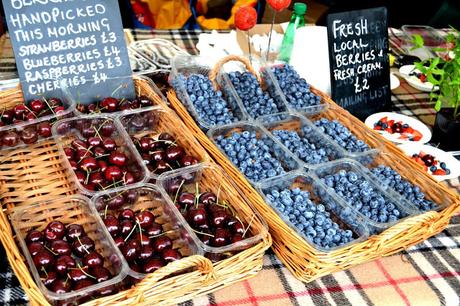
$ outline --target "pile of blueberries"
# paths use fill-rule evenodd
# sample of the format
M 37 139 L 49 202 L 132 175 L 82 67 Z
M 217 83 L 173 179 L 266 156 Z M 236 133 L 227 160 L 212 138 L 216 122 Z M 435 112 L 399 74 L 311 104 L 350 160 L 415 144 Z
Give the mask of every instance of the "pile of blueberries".
M 299 158 L 305 162 L 309 164 L 317 164 L 329 161 L 328 157 L 328 153 L 326 149 L 314 143 L 306 137 L 301 137 L 296 131 L 284 130 L 275 130 L 271 132 L 275 138 L 279 140 L 293 153 Z M 304 127 L 305 131 L 304 130 L 305 135 L 308 135 L 308 127 Z
M 263 91 L 255 76 L 248 72 L 240 72 L 236 71 L 228 74 L 229 78 L 248 113 L 253 118 L 257 118 L 261 116 L 277 113 L 286 110 L 283 106 L 279 105 L 267 92 Z
M 364 142 L 356 138 L 356 136 L 351 133 L 351 131 L 336 120 L 331 121 L 325 118 L 322 118 L 314 122 L 315 124 L 320 130 L 328 135 L 336 142 L 342 147 L 349 152 L 362 152 L 366 151 L 370 149 L 368 145 Z
M 231 161 L 246 177 L 255 182 L 272 177 L 285 173 L 280 161 L 271 153 L 270 147 L 273 146 L 273 142 L 265 135 L 258 139 L 255 132 L 244 131 L 241 134 L 236 132 L 225 138 L 221 135 L 216 138 L 216 142 L 220 149 L 228 156 Z
M 405 213 L 400 210 L 396 205 L 384 196 L 359 174 L 353 171 L 347 171 L 343 169 L 332 175 L 327 175 L 322 178 L 322 181 L 329 187 L 333 188 L 336 193 L 355 209 L 371 220 L 378 223 L 383 223 L 394 222 L 406 216 Z
M 346 244 L 353 240 L 353 234 L 351 230 L 347 230 L 341 229 L 337 223 L 332 220 L 330 214 L 323 203 L 314 203 L 310 198 L 309 192 L 300 190 L 299 188 L 289 189 L 283 189 L 273 188 L 266 196 L 268 202 L 282 214 L 310 241 L 320 247 L 329 249 Z
M 222 92 L 219 90 L 215 91 L 209 78 L 200 74 L 192 74 L 187 77 L 180 75 L 171 82 L 176 91 L 180 93 L 183 85 L 198 116 L 198 120 L 209 126 L 218 126 L 238 121 L 238 119 L 229 105 L 222 97 Z
M 413 185 L 409 182 L 401 177 L 401 175 L 391 168 L 384 165 L 379 165 L 379 166 L 372 168 L 371 172 L 384 184 L 391 187 L 422 211 L 434 210 L 437 206 L 434 202 L 429 200 L 425 198 L 425 194 L 421 191 L 419 187 Z
M 281 89 L 285 96 L 287 101 L 292 108 L 298 109 L 302 109 L 320 104 L 321 98 L 310 91 L 310 85 L 302 78 L 299 75 L 291 65 L 275 65 L 271 69 Z

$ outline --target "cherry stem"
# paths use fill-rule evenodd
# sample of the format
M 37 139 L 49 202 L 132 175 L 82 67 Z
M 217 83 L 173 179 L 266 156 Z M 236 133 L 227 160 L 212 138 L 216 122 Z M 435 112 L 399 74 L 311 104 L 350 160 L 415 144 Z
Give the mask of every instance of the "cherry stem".
M 249 59 L 251 63 L 252 62 L 251 49 L 251 45 L 249 31 L 248 29 L 246 32 L 248 44 Z
M 54 110 L 49 104 L 46 98 L 43 97 L 43 100 L 50 110 L 52 111 L 53 115 L 57 115 L 56 114 Z
M 222 184 L 219 184 L 219 185 L 216 197 L 216 203 L 219 203 L 219 197 L 221 189 Z
M 88 255 L 90 253 L 86 247 L 81 241 L 79 236 L 77 236 L 77 239 L 80 244 L 83 248 Z
M 136 219 L 136 222 L 139 228 L 140 242 L 142 246 L 143 241 L 142 228 L 138 219 Z
M 198 231 L 192 228 L 192 232 L 193 231 L 196 233 L 204 235 L 211 237 L 216 237 L 214 235 Z
M 103 140 L 101 135 L 100 134 L 98 129 L 95 128 L 97 127 L 92 126 L 93 130 L 94 128 L 95 133 L 101 141 Z
M 126 237 L 124 240 L 125 243 L 130 237 L 135 230 L 136 228 L 136 226 L 133 226 L 132 230 L 130 232 Z M 137 219 L 136 222 L 138 222 Z
M 108 205 L 106 205 L 104 211 L 104 219 L 106 219 L 107 215 Z
M 95 279 L 97 278 L 93 276 L 83 270 L 84 267 L 81 267 L 79 263 L 78 265 L 79 269 L 83 272 L 82 273 L 89 277 L 93 279 Z
M 85 154 L 82 156 L 78 162 L 79 164 L 86 156 L 87 158 L 88 151 L 89 153 L 92 148 L 92 146 L 87 147 L 89 148 L 84 148 L 80 146 L 80 148 L 82 148 L 86 150 Z
M 50 248 L 45 245 L 44 247 L 49 251 L 55 256 L 59 255 L 56 253 Z
M 41 268 L 41 272 L 42 270 L 45 274 L 46 278 L 48 278 L 48 274 L 45 268 L 45 267 L 42 266 Z
M 157 235 L 155 235 L 149 236 L 149 239 L 156 238 L 163 236 L 169 233 L 174 233 L 174 230 L 170 230 L 165 232 L 164 232 Z
M 195 207 L 199 206 L 198 205 L 199 197 L 199 189 L 198 182 L 196 182 L 195 187 Z
M 175 204 L 177 200 L 178 195 L 185 181 L 186 180 L 182 180 L 180 185 L 179 186 L 178 190 L 176 192 L 175 196 L 174 201 L 173 203 Z

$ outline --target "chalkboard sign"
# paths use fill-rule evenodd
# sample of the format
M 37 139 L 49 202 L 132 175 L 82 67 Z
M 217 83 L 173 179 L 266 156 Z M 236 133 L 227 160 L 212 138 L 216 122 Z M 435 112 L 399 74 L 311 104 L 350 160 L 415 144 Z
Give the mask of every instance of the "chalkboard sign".
M 60 96 L 60 86 L 64 87 L 76 98 L 79 103 L 87 104 L 100 97 L 122 92 L 126 98 L 134 98 L 135 93 L 119 8 L 118 0 L 3 0 L 5 15 L 15 55 L 19 75 L 24 95 L 26 101 L 42 96 Z
M 362 120 L 371 114 L 387 109 L 391 100 L 391 96 L 389 74 L 388 45 L 387 12 L 385 7 L 337 13 L 328 15 L 327 19 L 331 80 L 331 90 L 333 100 L 340 105 Z

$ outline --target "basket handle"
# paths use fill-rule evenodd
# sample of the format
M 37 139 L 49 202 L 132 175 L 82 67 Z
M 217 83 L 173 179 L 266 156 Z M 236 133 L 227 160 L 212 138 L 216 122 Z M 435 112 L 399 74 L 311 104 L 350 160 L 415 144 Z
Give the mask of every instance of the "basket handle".
M 205 276 L 205 281 L 209 280 L 216 277 L 214 271 L 212 262 L 208 259 L 202 256 L 198 255 L 193 255 L 186 258 L 169 263 L 167 266 L 161 268 L 145 277 L 143 280 L 130 290 L 132 293 L 127 295 L 127 297 L 132 297 L 136 296 L 136 301 L 142 301 L 144 292 L 153 287 L 158 282 L 162 279 L 176 272 L 186 269 L 196 267 L 199 272 Z
M 257 78 L 258 83 L 262 85 L 262 80 L 260 76 L 255 70 L 248 59 L 242 56 L 234 55 L 228 55 L 217 62 L 212 69 L 209 74 L 209 78 L 215 90 L 219 90 L 219 87 L 216 80 L 218 74 L 224 64 L 231 61 L 238 61 L 244 64 L 246 69 Z

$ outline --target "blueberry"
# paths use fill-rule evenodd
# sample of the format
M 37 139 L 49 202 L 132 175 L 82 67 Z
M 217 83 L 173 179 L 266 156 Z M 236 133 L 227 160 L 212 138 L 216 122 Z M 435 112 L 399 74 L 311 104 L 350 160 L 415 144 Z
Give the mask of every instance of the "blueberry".
M 291 65 L 285 64 L 281 65 L 272 66 L 271 71 L 274 75 L 278 83 L 281 90 L 285 96 L 288 103 L 292 108 L 300 110 L 303 109 L 320 104 L 321 97 L 317 96 L 310 91 L 310 85 L 302 78 L 298 74 Z M 270 92 L 273 92 L 272 97 L 275 90 L 273 84 L 268 84 Z M 266 77 L 266 81 L 268 80 Z
M 423 211 L 432 210 L 438 206 L 432 201 L 425 199 L 425 194 L 421 191 L 419 187 L 413 185 L 408 181 L 402 178 L 396 171 L 391 168 L 384 165 L 379 165 L 379 166 L 372 168 L 371 171 L 373 174 L 380 177 L 381 175 L 388 183 L 387 185 L 391 186 L 397 192 L 403 196 L 420 210 Z M 388 206 L 389 210 L 395 209 L 393 207 Z

